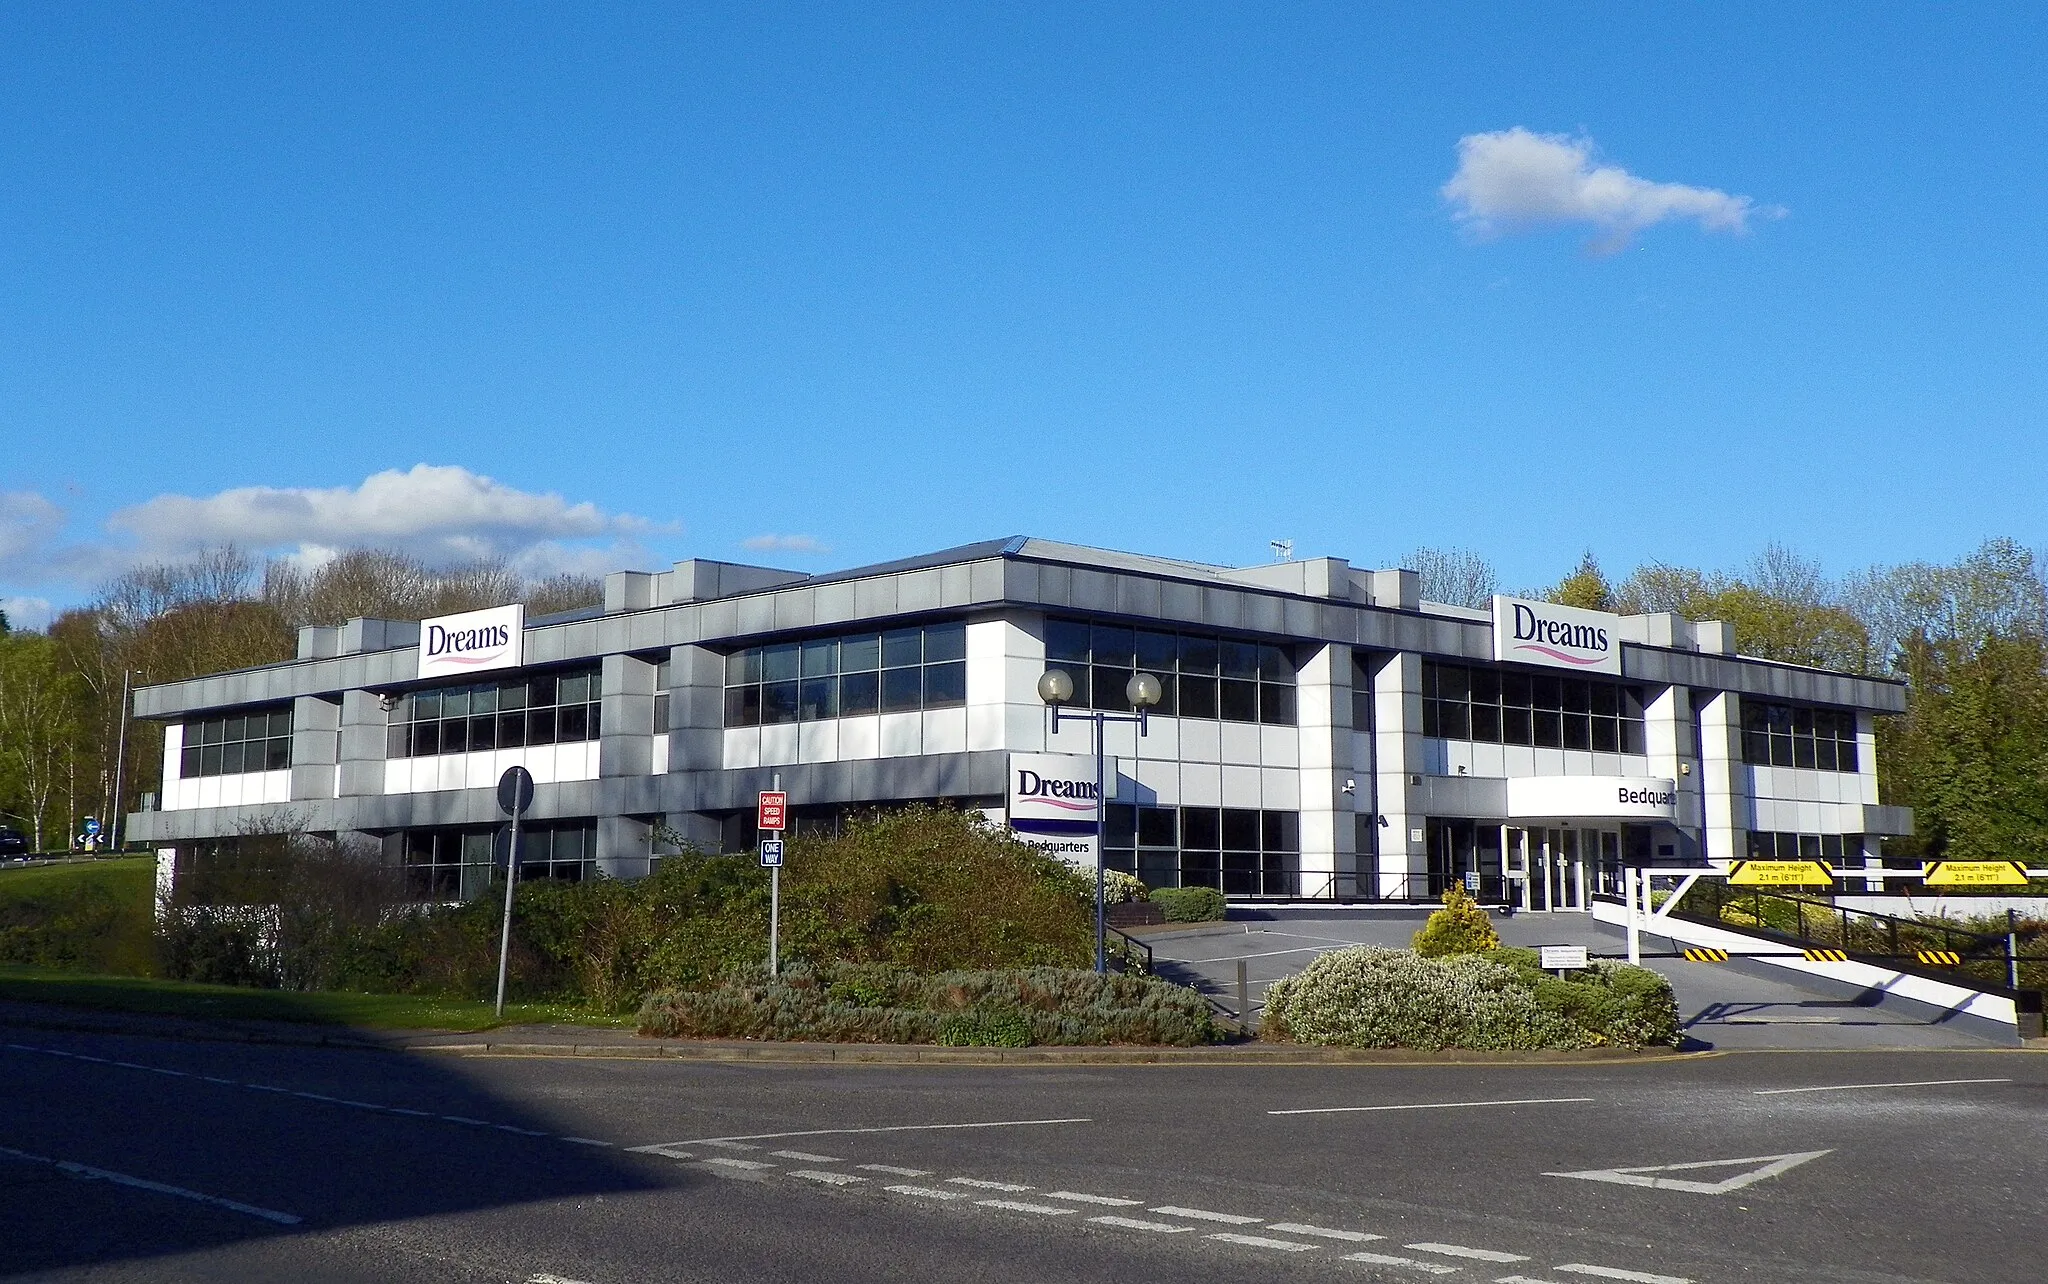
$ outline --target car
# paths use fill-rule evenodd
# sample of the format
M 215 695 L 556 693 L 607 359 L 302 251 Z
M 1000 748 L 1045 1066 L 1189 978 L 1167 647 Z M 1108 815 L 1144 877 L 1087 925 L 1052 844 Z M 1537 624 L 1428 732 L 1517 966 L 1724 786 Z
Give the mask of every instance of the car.
M 0 858 L 19 858 L 29 856 L 30 846 L 27 836 L 20 830 L 5 826 L 0 826 Z

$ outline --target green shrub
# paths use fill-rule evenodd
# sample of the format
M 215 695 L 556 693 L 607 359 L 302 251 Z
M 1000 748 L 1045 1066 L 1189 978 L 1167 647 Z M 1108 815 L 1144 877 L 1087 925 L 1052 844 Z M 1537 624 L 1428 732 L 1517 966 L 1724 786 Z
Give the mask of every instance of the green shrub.
M 927 973 L 868 965 L 835 965 L 816 969 L 799 964 L 777 979 L 736 975 L 711 988 L 651 995 L 641 1009 L 641 1032 L 656 1036 L 859 1042 L 936 1043 L 954 1046 L 1086 1045 L 1116 1043 L 1189 1046 L 1213 1042 L 1219 1035 L 1206 1001 L 1195 991 L 1153 980 L 1057 968 L 997 969 Z
M 1595 1036 L 1560 1013 L 1545 1008 L 1512 968 L 1472 953 L 1433 959 L 1409 951 L 1367 945 L 1322 953 L 1300 973 L 1276 983 L 1269 991 L 1262 1024 L 1265 1037 L 1315 1044 L 1436 1049 L 1526 1050 L 1583 1048 L 1596 1042 Z
M 1458 884 L 1454 883 L 1442 896 L 1443 908 L 1433 913 L 1413 938 L 1413 948 L 1419 954 L 1428 958 L 1477 953 L 1499 948 L 1502 944 L 1486 911 Z
M 1151 902 L 1160 906 L 1166 921 L 1186 923 L 1222 920 L 1226 915 L 1225 899 L 1220 891 L 1209 887 L 1155 888 L 1150 894 Z
M 1487 952 L 1484 958 L 1512 969 L 1524 985 L 1530 986 L 1540 1007 L 1565 1017 L 1594 1035 L 1600 1042 L 1625 1047 L 1676 1047 L 1682 1041 L 1675 995 L 1668 980 L 1651 969 L 1603 960 L 1594 960 L 1589 968 L 1562 977 L 1541 970 L 1539 954 L 1534 950 L 1505 948 Z

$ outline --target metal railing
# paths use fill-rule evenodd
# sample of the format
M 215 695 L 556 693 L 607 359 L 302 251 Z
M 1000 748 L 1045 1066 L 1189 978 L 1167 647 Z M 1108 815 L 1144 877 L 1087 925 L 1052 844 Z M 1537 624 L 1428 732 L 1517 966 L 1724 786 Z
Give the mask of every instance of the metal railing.
M 1129 975 L 1150 976 L 1155 975 L 1153 947 L 1148 943 L 1114 926 L 1105 925 L 1105 930 L 1111 939 L 1111 947 L 1106 953 L 1107 962 L 1117 971 Z

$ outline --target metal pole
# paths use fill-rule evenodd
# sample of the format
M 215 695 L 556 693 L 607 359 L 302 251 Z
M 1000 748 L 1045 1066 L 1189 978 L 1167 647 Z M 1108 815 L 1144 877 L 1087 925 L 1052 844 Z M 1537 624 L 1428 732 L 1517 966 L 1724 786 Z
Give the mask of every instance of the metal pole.
M 780 865 L 771 866 L 771 918 L 769 936 L 769 973 L 772 978 L 779 976 L 779 883 Z M 771 790 L 781 792 L 779 772 L 771 776 Z M 785 831 L 776 831 L 778 838 Z
M 506 889 L 501 930 L 501 948 L 498 968 L 495 1013 L 497 1017 L 502 1017 L 505 1003 L 509 954 L 509 935 L 512 918 L 514 888 L 518 877 L 520 849 L 520 809 L 514 808 L 507 857 Z
M 1627 903 L 1627 940 L 1628 960 L 1631 965 L 1641 965 L 1640 937 L 1640 917 L 1638 907 L 1639 889 L 1646 910 L 1648 901 L 1646 871 L 1631 866 L 1624 869 L 1625 892 Z
M 1098 712 L 1093 715 L 1096 753 L 1096 839 L 1097 871 L 1095 893 L 1095 969 L 1098 974 L 1106 974 L 1105 921 L 1106 804 L 1105 797 L 1105 769 L 1104 760 L 1106 729 L 1106 717 Z
M 117 746 L 111 813 L 107 819 L 108 847 L 117 852 L 121 850 L 121 836 L 124 832 L 122 795 L 125 752 L 125 736 L 128 725 L 132 671 L 125 668 Z
M 2017 948 L 2017 914 L 2015 909 L 2007 908 L 2008 932 L 2006 936 L 2007 985 L 2010 990 L 2017 992 L 2019 988 L 2018 955 Z
M 1236 967 L 1238 1022 L 1241 1029 L 1247 1028 L 1249 1008 L 1249 991 L 1247 969 L 1247 962 L 1243 959 L 1238 959 Z

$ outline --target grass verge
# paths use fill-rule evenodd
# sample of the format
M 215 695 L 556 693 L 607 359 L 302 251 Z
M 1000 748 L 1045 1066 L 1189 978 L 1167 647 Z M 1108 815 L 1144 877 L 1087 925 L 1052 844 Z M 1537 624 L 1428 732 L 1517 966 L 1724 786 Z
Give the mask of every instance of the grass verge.
M 31 967 L 0 965 L 0 1000 L 57 1004 L 87 1009 L 200 1019 L 266 1020 L 387 1030 L 437 1029 L 468 1032 L 515 1024 L 569 1024 L 618 1027 L 632 1026 L 636 1018 L 607 1016 L 568 1004 L 528 1003 L 508 1004 L 502 1021 L 494 1015 L 491 1003 L 423 996 L 260 990 L 133 977 L 93 975 Z

